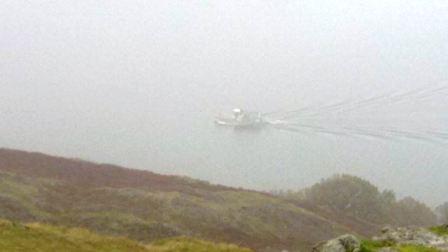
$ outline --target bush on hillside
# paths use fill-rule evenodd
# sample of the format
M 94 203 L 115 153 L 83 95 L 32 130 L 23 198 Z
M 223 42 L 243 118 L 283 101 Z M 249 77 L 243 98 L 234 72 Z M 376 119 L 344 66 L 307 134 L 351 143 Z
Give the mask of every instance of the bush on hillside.
M 448 224 L 448 202 L 445 202 L 445 203 L 437 207 L 436 210 L 435 210 L 438 217 L 438 220 L 440 224 Z
M 328 210 L 359 218 L 377 224 L 389 224 L 405 226 L 410 225 L 417 225 L 430 226 L 436 224 L 436 217 L 432 210 L 424 204 L 410 197 L 399 200 L 397 200 L 394 192 L 390 190 L 380 192 L 376 186 L 365 180 L 358 177 L 344 174 L 345 175 L 336 175 L 322 181 L 304 190 L 297 194 L 297 199 L 315 205 L 322 207 Z M 290 193 L 288 197 L 292 198 Z

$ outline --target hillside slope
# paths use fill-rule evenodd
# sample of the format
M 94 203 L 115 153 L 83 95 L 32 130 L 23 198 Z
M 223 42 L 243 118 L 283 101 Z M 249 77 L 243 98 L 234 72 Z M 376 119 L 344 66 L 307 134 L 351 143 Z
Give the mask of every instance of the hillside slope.
M 77 160 L 55 157 L 37 153 L 0 149 L 0 218 L 24 221 L 36 221 L 61 225 L 86 228 L 106 235 L 119 235 L 146 242 L 168 237 L 185 236 L 244 245 L 259 250 L 269 248 L 296 250 L 308 249 L 318 241 L 329 239 L 343 233 L 353 232 L 353 230 L 322 217 L 284 199 L 263 193 L 213 185 L 199 181 L 181 177 L 161 175 L 145 171 L 128 169 L 110 165 L 98 164 Z

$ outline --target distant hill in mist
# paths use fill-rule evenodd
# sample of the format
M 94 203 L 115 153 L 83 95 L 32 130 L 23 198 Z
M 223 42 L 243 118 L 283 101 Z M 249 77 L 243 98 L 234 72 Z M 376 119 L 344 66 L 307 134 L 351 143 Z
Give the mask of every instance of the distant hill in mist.
M 49 156 L 44 154 L 5 149 L 0 149 L 0 218 L 26 222 L 39 222 L 72 227 L 81 227 L 106 235 L 125 236 L 145 243 L 165 238 L 183 236 L 191 237 L 219 242 L 227 242 L 249 247 L 258 251 L 268 251 L 272 249 L 307 250 L 319 241 L 327 240 L 343 233 L 353 233 L 363 236 L 369 236 L 376 233 L 385 223 L 405 225 L 432 225 L 434 221 L 431 210 L 419 202 L 409 199 L 403 204 L 396 200 L 393 194 L 386 192 L 380 193 L 374 186 L 358 178 L 349 176 L 336 177 L 320 183 L 304 191 L 277 195 L 216 185 L 184 177 L 161 175 L 146 171 L 129 169 L 112 165 L 100 164 L 78 160 Z M 384 217 L 391 211 L 395 214 L 408 213 L 408 217 L 414 214 L 413 210 L 418 209 L 423 215 L 418 220 L 410 218 L 398 221 Z M 380 214 L 367 209 L 381 210 Z M 378 202 L 390 202 L 382 205 Z

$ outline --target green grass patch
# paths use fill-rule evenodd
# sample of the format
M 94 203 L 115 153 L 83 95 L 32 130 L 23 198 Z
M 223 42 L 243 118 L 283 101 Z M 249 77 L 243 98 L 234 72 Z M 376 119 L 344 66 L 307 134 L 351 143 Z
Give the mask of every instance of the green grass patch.
M 393 244 L 387 244 L 384 242 L 368 240 L 363 240 L 361 244 L 361 252 L 373 252 L 378 250 L 378 249 L 390 246 L 393 246 Z
M 430 228 L 430 231 L 436 234 L 441 236 L 448 235 L 448 226 L 446 225 L 442 226 L 439 226 Z
M 147 246 L 148 250 L 152 252 L 170 252 L 174 251 L 191 252 L 251 252 L 252 250 L 246 248 L 242 248 L 235 245 L 228 244 L 222 243 L 215 243 L 194 239 L 192 238 L 181 237 L 175 238 L 162 240 L 155 242 Z
M 0 226 L 0 251 L 16 252 L 23 251 L 45 252 L 50 251 L 83 252 L 125 252 L 130 251 L 143 252 L 148 251 L 144 246 L 136 242 L 123 238 L 117 238 L 101 236 L 95 234 L 84 229 L 71 229 L 39 224 L 35 224 L 23 225 L 5 221 L 1 221 Z
M 161 240 L 148 245 L 143 244 L 126 238 L 120 237 L 103 236 L 81 228 L 71 228 L 55 226 L 37 223 L 23 225 L 15 222 L 0 220 L 0 251 L 17 252 L 29 251 L 38 252 L 58 251 L 71 252 L 191 252 L 250 252 L 251 250 L 234 245 L 221 243 L 215 243 L 189 238 L 178 238 Z
M 440 251 L 434 248 L 426 247 L 418 245 L 402 245 L 397 247 L 399 252 L 438 252 Z
M 363 240 L 361 246 L 361 251 L 359 252 L 374 252 L 378 251 L 382 248 L 384 248 L 389 247 L 394 249 L 399 252 L 439 252 L 439 250 L 434 248 L 422 246 L 420 245 L 396 245 L 389 242 L 379 241 Z

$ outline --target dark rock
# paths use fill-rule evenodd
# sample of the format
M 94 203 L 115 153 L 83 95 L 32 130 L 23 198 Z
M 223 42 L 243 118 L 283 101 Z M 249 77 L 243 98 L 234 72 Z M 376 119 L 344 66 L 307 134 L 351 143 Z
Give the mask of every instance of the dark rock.
M 359 252 L 361 248 L 361 243 L 359 239 L 352 235 L 344 235 L 335 239 L 325 242 L 317 244 L 313 249 L 313 252 Z

